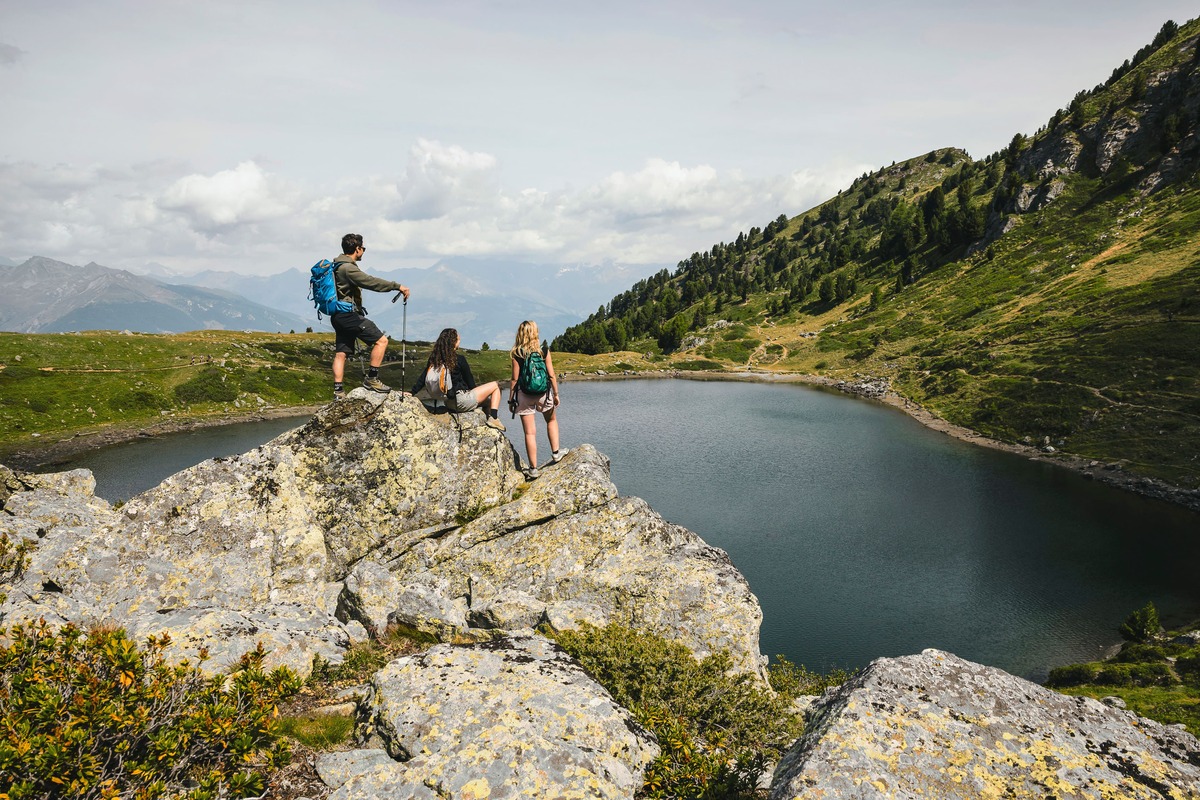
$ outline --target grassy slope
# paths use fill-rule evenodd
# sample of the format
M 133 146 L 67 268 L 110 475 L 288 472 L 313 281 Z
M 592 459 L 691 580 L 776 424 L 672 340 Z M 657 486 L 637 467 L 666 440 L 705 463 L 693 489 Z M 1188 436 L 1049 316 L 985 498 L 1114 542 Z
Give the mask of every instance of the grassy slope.
M 1200 245 L 1181 233 L 1200 224 L 1200 190 L 1194 188 L 1145 201 L 1125 195 L 1089 207 L 1086 182 L 1080 180 L 1066 196 L 998 242 L 994 260 L 980 254 L 925 278 L 884 303 L 877 312 L 850 319 L 818 340 L 834 368 L 895 375 L 899 389 L 947 418 L 1000 439 L 1041 441 L 1046 437 L 1072 452 L 1099 459 L 1126 459 L 1134 470 L 1189 486 L 1200 485 L 1200 295 Z M 802 348 L 790 361 L 803 364 L 807 352 Z M 1112 219 L 1127 221 L 1112 228 Z
M 312 405 L 330 400 L 333 333 L 285 334 L 202 331 L 174 335 L 122 334 L 105 330 L 70 334 L 0 334 L 0 455 L 41 440 L 50 441 L 116 426 L 139 428 L 167 419 L 226 418 L 270 408 Z M 479 381 L 507 377 L 508 357 L 505 351 L 467 352 Z M 428 354 L 428 343 L 407 344 L 406 382 L 413 383 Z M 393 342 L 380 376 L 398 389 L 401 382 L 400 345 Z M 362 378 L 357 358 L 348 365 L 346 379 L 351 387 Z
M 1200 487 L 1200 242 L 1189 233 L 1200 229 L 1200 188 L 1195 182 L 1144 199 L 1131 190 L 1096 200 L 1096 182 L 1076 177 L 1062 197 L 1041 212 L 1023 217 L 1021 224 L 994 245 L 991 257 L 982 252 L 929 271 L 897 295 L 891 273 L 861 279 L 857 296 L 841 305 L 823 306 L 814 299 L 786 316 L 769 316 L 766 305 L 784 292 L 760 293 L 709 316 L 735 322 L 733 327 L 702 332 L 707 344 L 663 356 L 651 340 L 637 341 L 634 351 L 593 356 L 556 355 L 559 368 L 579 371 L 678 368 L 820 374 L 840 379 L 868 375 L 891 378 L 896 389 L 947 419 L 1002 440 L 1041 443 L 1047 438 L 1060 449 L 1106 461 L 1125 460 L 1129 469 L 1185 486 Z M 878 285 L 885 298 L 876 310 L 869 310 L 869 294 Z

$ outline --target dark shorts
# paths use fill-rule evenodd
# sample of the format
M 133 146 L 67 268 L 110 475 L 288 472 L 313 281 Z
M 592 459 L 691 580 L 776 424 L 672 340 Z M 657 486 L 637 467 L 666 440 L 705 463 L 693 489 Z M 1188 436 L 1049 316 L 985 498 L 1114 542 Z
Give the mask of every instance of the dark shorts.
M 329 318 L 335 331 L 335 352 L 355 355 L 355 341 L 359 340 L 369 347 L 385 336 L 376 325 L 364 316 L 356 312 L 344 312 L 334 314 Z

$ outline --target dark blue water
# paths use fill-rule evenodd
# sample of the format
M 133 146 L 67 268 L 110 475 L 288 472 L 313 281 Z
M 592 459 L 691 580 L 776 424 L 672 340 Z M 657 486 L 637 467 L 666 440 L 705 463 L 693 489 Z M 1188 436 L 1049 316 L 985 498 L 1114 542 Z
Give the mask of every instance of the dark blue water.
M 1119 639 L 1115 629 L 1129 612 L 1152 600 L 1169 621 L 1200 618 L 1200 515 L 1096 484 L 1063 469 L 967 444 L 929 430 L 892 408 L 802 386 L 656 380 L 565 384 L 559 416 L 564 446 L 590 442 L 611 458 L 613 479 L 622 493 L 644 497 L 659 513 L 728 551 L 763 606 L 762 649 L 816 669 L 857 667 L 878 656 L 907 654 L 934 646 L 1035 679 L 1057 664 L 1094 659 Z M 279 420 L 198 431 L 96 451 L 72 464 L 94 469 L 100 495 L 112 500 L 127 497 L 204 458 L 244 451 L 300 422 Z M 504 414 L 512 442 L 523 455 L 519 423 Z M 541 461 L 550 455 L 542 423 L 538 423 Z
M 641 495 L 665 518 L 680 523 L 730 553 L 763 605 L 762 650 L 818 669 L 861 666 L 873 658 L 937 647 L 1029 677 L 1041 677 L 1051 665 L 1096 658 L 1119 638 L 1115 629 L 1128 613 L 1152 599 L 1163 613 L 1178 620 L 1200 618 L 1200 515 L 1097 484 L 1067 470 L 955 440 L 880 404 L 795 385 L 651 380 L 566 384 L 559 416 L 563 445 L 591 442 L 612 459 L 612 477 L 622 493 Z M 510 438 L 523 454 L 517 425 L 510 426 Z M 549 453 L 539 422 L 541 461 Z

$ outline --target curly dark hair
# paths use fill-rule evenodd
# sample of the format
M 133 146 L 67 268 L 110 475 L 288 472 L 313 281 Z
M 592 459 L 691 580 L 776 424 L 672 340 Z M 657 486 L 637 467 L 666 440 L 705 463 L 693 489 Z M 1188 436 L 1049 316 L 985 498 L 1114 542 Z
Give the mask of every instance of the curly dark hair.
M 445 366 L 448 371 L 453 371 L 457 363 L 456 348 L 459 337 L 457 330 L 453 328 L 446 328 L 441 331 L 434 345 L 427 362 L 426 369 L 435 366 Z

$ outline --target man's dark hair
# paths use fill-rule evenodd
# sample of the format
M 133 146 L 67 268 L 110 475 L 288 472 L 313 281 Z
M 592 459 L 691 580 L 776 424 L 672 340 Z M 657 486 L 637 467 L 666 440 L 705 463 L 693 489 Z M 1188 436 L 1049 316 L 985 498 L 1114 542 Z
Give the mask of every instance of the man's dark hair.
M 358 248 L 363 246 L 363 239 L 362 235 L 350 233 L 343 236 L 342 241 L 342 246 L 343 254 L 349 255 L 354 253 Z

